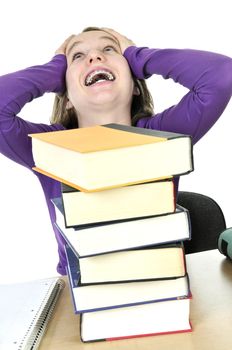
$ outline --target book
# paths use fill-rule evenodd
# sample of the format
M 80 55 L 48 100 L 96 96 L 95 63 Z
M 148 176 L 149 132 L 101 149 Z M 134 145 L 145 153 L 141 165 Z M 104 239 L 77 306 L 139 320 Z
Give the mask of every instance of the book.
M 144 281 L 125 283 L 111 283 L 105 284 L 83 285 L 80 282 L 80 272 L 78 268 L 78 259 L 70 247 L 66 244 L 67 268 L 67 273 L 69 280 L 69 285 L 72 297 L 75 313 L 89 312 L 111 308 L 123 307 L 146 303 L 157 302 L 189 297 L 191 296 L 188 274 L 182 277 L 169 279 L 164 279 L 149 281 Z
M 78 258 L 78 268 L 80 272 L 80 283 L 85 284 L 104 283 L 143 280 L 149 280 L 165 278 L 181 277 L 186 274 L 186 269 L 184 249 L 182 242 L 176 242 L 178 243 L 159 246 L 148 247 L 141 249 L 135 249 L 87 257 Z
M 164 181 L 160 181 L 140 184 L 116 188 L 98 192 L 88 193 L 79 191 L 62 183 L 62 198 L 64 211 L 65 225 L 67 227 L 77 226 L 112 221 L 157 215 L 161 214 L 174 212 L 176 204 L 175 202 L 174 187 L 173 180 L 168 180 Z
M 170 333 L 191 332 L 191 325 L 189 321 L 190 299 L 187 298 L 137 305 L 129 307 L 126 307 L 93 312 L 89 312 L 81 314 L 81 323 L 80 327 L 81 339 L 83 342 L 87 342 L 105 340 L 117 340 L 136 337 L 140 337 L 165 334 Z
M 38 280 L 12 284 L 0 285 L 0 325 L 0 349 L 19 349 L 23 350 L 32 349 L 37 349 L 51 317 L 60 293 L 64 286 L 63 280 L 59 278 L 47 278 L 42 280 Z
M 178 205 L 177 206 L 175 212 L 164 215 L 155 216 L 151 217 L 126 221 L 122 221 L 100 225 L 91 225 L 83 227 L 78 227 L 66 228 L 64 221 L 64 214 L 61 198 L 56 198 L 51 201 L 54 203 L 56 214 L 56 225 L 59 231 L 65 240 L 72 248 L 78 256 L 82 257 L 135 248 L 153 245 L 158 245 L 171 242 L 189 240 L 191 237 L 191 230 L 190 219 L 188 210 Z
M 82 191 L 96 191 L 108 188 L 125 186 L 129 184 L 148 182 L 161 178 L 170 176 L 186 174 L 193 170 L 192 144 L 190 136 L 135 127 L 116 124 L 105 125 L 76 129 L 30 134 L 32 138 L 32 148 L 35 165 L 34 170 L 35 170 Z

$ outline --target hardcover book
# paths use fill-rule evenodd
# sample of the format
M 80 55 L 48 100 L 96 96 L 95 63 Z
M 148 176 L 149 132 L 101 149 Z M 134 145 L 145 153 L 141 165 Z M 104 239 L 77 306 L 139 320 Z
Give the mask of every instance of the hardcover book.
M 32 148 L 35 165 L 35 170 L 69 185 L 83 191 L 96 191 L 108 188 L 125 186 L 129 184 L 148 182 L 165 177 L 184 174 L 193 170 L 192 144 L 190 136 L 135 127 L 116 124 L 107 124 L 109 125 L 96 126 L 84 128 L 32 134 Z
M 105 284 L 83 285 L 80 282 L 80 274 L 77 256 L 73 252 L 69 246 L 65 246 L 68 266 L 67 267 L 67 272 L 69 280 L 69 285 L 72 297 L 75 313 L 91 312 L 94 311 L 120 307 L 131 306 L 139 304 L 164 301 L 190 297 L 191 295 L 189 284 L 189 280 L 187 274 L 183 277 L 167 279 L 161 279 L 150 281 L 144 281 L 124 283 L 109 283 Z
M 63 209 L 66 227 L 85 225 L 96 223 L 102 223 L 110 221 L 115 221 L 156 215 L 174 212 L 176 204 L 175 202 L 174 187 L 173 180 L 167 180 L 163 181 L 159 181 L 128 186 L 97 192 L 88 193 L 79 191 L 62 183 L 62 191 Z
M 168 244 L 161 246 L 156 246 L 122 251 L 88 257 L 78 258 L 80 277 L 80 282 L 83 284 L 87 284 L 130 281 L 149 280 L 165 278 L 181 277 L 186 275 L 186 267 L 183 243 L 179 242 L 175 244 Z
M 81 314 L 81 340 L 84 342 L 106 340 L 110 341 L 131 338 L 165 334 L 170 333 L 191 332 L 191 325 L 189 321 L 190 307 L 190 299 L 187 298 L 137 305 L 129 307 L 126 307 L 93 312 L 89 312 Z
M 115 222 L 102 225 L 91 225 L 83 227 L 79 227 L 65 228 L 63 207 L 61 198 L 57 198 L 52 200 L 55 206 L 56 214 L 56 225 L 59 231 L 65 240 L 72 248 L 76 255 L 82 257 L 135 248 L 153 245 L 158 245 L 178 241 L 189 240 L 191 237 L 191 228 L 189 214 L 188 210 L 178 205 L 174 213 L 146 218 Z

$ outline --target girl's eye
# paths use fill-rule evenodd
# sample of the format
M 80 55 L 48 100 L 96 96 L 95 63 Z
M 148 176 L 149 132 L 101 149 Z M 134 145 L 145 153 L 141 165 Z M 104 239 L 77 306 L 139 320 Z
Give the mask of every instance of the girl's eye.
M 72 61 L 79 59 L 83 56 L 83 54 L 79 52 L 77 53 L 75 53 L 72 57 Z
M 115 51 L 117 50 L 112 46 L 106 46 L 104 49 L 104 51 L 108 52 Z

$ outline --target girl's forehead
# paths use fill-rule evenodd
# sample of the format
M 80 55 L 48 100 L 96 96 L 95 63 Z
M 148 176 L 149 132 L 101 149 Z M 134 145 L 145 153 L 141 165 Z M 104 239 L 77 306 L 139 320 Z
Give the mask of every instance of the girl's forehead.
M 77 34 L 76 37 L 79 38 L 83 38 L 96 37 L 104 34 L 106 32 L 99 30 L 95 30 L 91 31 L 83 32 Z
M 89 40 L 96 39 L 107 38 L 115 40 L 115 38 L 110 34 L 104 31 L 100 31 L 101 30 L 97 31 L 93 31 L 85 32 L 80 33 L 75 36 L 74 36 L 73 40 L 87 41 Z
M 119 43 L 115 37 L 109 33 L 105 31 L 102 31 L 98 30 L 100 31 L 95 31 L 83 32 L 74 36 L 70 42 L 67 49 L 68 54 L 72 49 L 72 48 L 77 46 L 79 45 L 88 44 L 93 45 L 91 44 L 96 44 L 96 42 L 105 41 L 103 40 L 108 41 L 114 44 L 115 46 L 116 44 L 118 48 L 120 48 L 120 44 Z
M 72 42 L 79 42 L 83 43 L 91 41 L 100 40 L 108 40 L 114 42 L 114 44 L 115 44 L 119 46 L 119 43 L 115 37 L 109 33 L 108 32 L 99 30 L 98 32 L 97 30 L 95 31 L 83 32 L 78 34 L 73 37 Z

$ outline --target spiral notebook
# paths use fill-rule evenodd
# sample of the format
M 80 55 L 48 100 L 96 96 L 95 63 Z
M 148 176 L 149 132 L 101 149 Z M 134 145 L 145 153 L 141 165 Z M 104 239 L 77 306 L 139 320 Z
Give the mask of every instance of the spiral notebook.
M 41 280 L 27 282 L 0 286 L 0 350 L 28 350 L 37 349 L 53 311 L 58 298 L 61 291 L 64 286 L 64 282 L 60 278 L 56 277 L 57 278 L 48 278 Z

